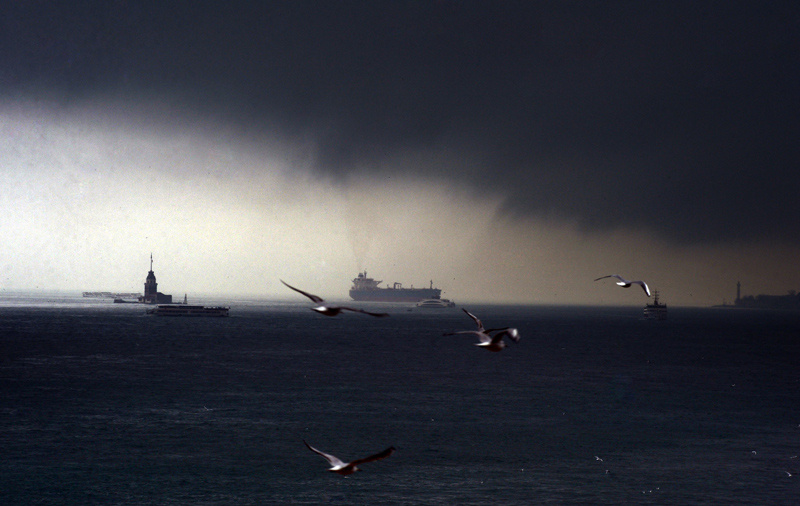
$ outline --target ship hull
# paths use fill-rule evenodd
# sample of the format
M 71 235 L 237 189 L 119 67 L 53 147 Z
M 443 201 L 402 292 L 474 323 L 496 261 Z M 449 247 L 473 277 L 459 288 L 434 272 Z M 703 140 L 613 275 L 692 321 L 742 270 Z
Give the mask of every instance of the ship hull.
M 667 309 L 666 305 L 657 305 L 659 306 L 651 305 L 647 305 L 644 310 L 643 314 L 645 319 L 666 320 L 667 318 Z
M 225 307 L 207 307 L 199 306 L 177 305 L 161 305 L 146 312 L 157 316 L 178 317 L 228 317 L 229 308 Z
M 351 289 L 349 292 L 350 297 L 356 301 L 391 302 L 417 302 L 424 299 L 428 299 L 439 298 L 442 290 L 434 288 L 429 289 L 401 288 L 377 288 L 375 289 Z

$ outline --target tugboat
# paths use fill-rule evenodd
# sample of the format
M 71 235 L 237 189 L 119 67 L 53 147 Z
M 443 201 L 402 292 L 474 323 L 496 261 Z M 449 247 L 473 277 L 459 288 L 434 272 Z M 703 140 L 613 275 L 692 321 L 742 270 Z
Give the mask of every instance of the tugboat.
M 652 304 L 646 304 L 643 314 L 645 319 L 662 320 L 667 320 L 667 305 L 660 303 L 659 298 L 659 292 L 655 290 L 654 295 L 654 299 Z

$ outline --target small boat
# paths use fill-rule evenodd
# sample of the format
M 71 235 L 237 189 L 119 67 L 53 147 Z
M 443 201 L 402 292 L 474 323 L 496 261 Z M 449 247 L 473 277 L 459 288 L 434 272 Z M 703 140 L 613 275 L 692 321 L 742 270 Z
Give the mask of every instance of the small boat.
M 645 319 L 663 320 L 667 320 L 667 305 L 660 303 L 659 298 L 659 292 L 655 290 L 654 295 L 654 299 L 652 304 L 646 304 L 643 314 Z
M 164 316 L 217 317 L 228 317 L 229 307 L 209 307 L 193 305 L 181 305 L 160 305 L 147 311 L 148 314 L 159 316 Z
M 455 307 L 455 303 L 447 299 L 435 298 L 430 299 L 424 299 L 416 303 L 416 307 L 425 308 L 450 308 Z

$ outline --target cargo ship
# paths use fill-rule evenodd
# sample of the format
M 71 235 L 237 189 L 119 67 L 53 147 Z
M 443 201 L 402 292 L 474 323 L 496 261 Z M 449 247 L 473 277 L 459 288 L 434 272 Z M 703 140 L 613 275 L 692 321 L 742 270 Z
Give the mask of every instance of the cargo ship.
M 431 280 L 429 288 L 403 288 L 402 284 L 396 282 L 389 286 L 382 288 L 378 286 L 382 281 L 369 278 L 366 271 L 359 273 L 357 277 L 353 279 L 353 285 L 349 292 L 350 297 L 356 301 L 397 302 L 417 302 L 424 299 L 436 299 L 440 298 L 441 290 L 433 287 L 433 283 Z

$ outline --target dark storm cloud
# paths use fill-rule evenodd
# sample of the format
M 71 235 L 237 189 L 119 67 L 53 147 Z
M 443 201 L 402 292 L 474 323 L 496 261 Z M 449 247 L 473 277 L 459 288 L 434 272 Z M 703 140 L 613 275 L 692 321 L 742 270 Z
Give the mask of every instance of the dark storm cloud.
M 43 93 L 66 102 L 103 93 L 135 98 L 161 95 L 179 98 L 194 111 L 254 129 L 275 124 L 289 134 L 319 138 L 318 170 L 337 175 L 372 171 L 397 151 L 425 148 L 462 152 L 479 161 L 481 170 L 464 173 L 444 166 L 438 176 L 466 181 L 505 196 L 507 212 L 574 219 L 587 228 L 645 226 L 680 241 L 774 238 L 798 242 L 800 215 L 796 204 L 800 178 L 796 177 L 800 75 L 800 9 L 792 2 L 418 2 L 25 2 L 5 8 L 0 59 L 0 90 L 8 97 Z

